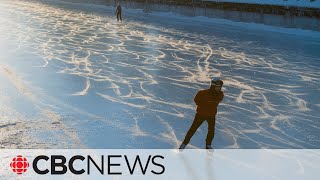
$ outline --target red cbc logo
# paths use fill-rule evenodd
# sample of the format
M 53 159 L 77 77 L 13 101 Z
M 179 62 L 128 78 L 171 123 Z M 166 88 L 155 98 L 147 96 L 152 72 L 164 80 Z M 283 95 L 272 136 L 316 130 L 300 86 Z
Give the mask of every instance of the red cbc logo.
M 26 172 L 28 167 L 29 167 L 29 163 L 28 163 L 26 158 L 25 158 L 20 155 L 16 156 L 18 157 L 13 158 L 12 163 L 11 161 L 10 166 L 13 171 L 14 172 L 18 174 L 19 175 L 20 175 L 25 172 Z

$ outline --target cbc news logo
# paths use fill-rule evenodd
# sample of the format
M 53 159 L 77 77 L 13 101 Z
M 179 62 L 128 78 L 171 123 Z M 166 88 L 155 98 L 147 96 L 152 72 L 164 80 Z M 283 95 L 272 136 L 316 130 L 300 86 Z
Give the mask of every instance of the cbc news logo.
M 134 174 L 145 175 L 151 174 L 156 175 L 162 175 L 165 171 L 165 167 L 163 163 L 164 157 L 158 154 L 156 155 L 138 155 L 140 154 L 134 155 L 108 154 L 106 155 L 101 155 L 93 157 L 90 155 L 74 155 L 71 157 L 66 157 L 62 155 L 52 155 L 48 156 L 44 155 L 39 155 L 34 158 L 31 162 L 31 170 L 40 175 L 50 174 L 53 175 L 61 175 L 65 174 L 69 172 L 73 174 L 79 175 L 84 174 L 90 175 L 90 172 L 95 169 L 95 172 L 102 175 L 120 175 L 130 173 L 130 175 L 136 175 Z M 19 175 L 26 173 L 29 167 L 29 163 L 26 157 L 21 156 L 23 155 L 18 155 L 11 160 L 10 166 L 13 172 Z M 79 166 L 75 166 L 76 163 Z M 39 164 L 40 160 L 42 163 Z
M 21 155 L 16 156 L 18 157 L 13 158 L 12 163 L 11 161 L 10 166 L 13 172 L 18 173 L 16 174 L 20 175 L 25 172 L 26 172 L 29 166 L 29 164 L 26 158 L 21 156 Z

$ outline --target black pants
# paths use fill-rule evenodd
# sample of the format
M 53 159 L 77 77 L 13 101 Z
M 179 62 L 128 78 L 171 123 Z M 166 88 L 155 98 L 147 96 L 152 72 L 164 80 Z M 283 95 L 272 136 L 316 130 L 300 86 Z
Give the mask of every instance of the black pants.
M 201 116 L 198 114 L 196 114 L 194 119 L 193 123 L 187 133 L 183 142 L 183 144 L 188 144 L 191 138 L 202 123 L 206 120 L 208 124 L 208 131 L 206 139 L 206 145 L 211 145 L 211 143 L 214 137 L 215 127 L 215 116 L 209 117 L 205 117 Z
M 118 20 L 122 21 L 122 16 L 121 12 L 119 13 L 117 13 L 116 17 L 117 15 L 117 21 L 120 21 Z

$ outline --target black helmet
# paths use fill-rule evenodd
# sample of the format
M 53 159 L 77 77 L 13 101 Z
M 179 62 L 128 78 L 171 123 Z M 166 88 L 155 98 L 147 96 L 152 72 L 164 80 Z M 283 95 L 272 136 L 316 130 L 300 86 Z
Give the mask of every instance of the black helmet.
M 209 85 L 214 86 L 222 86 L 223 85 L 223 81 L 219 79 L 215 78 L 214 77 L 211 81 L 211 84 Z

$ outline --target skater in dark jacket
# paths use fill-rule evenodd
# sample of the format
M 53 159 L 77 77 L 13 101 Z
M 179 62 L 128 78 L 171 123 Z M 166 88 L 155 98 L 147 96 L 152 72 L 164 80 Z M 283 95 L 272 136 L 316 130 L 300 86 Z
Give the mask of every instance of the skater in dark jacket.
M 212 79 L 211 84 L 209 89 L 201 90 L 197 93 L 194 99 L 195 104 L 197 105 L 196 114 L 193 123 L 187 133 L 184 140 L 179 149 L 184 149 L 189 142 L 191 138 L 202 123 L 206 120 L 208 124 L 208 131 L 206 139 L 206 144 L 205 148 L 208 149 L 212 149 L 212 148 L 211 144 L 214 137 L 215 125 L 215 117 L 217 113 L 217 108 L 219 104 L 222 100 L 224 96 L 224 94 L 221 90 L 223 83 L 223 81 L 219 79 Z
M 116 12 L 115 13 L 117 17 L 117 21 L 119 22 L 119 20 L 122 21 L 122 9 L 119 1 L 117 8 L 116 7 Z

